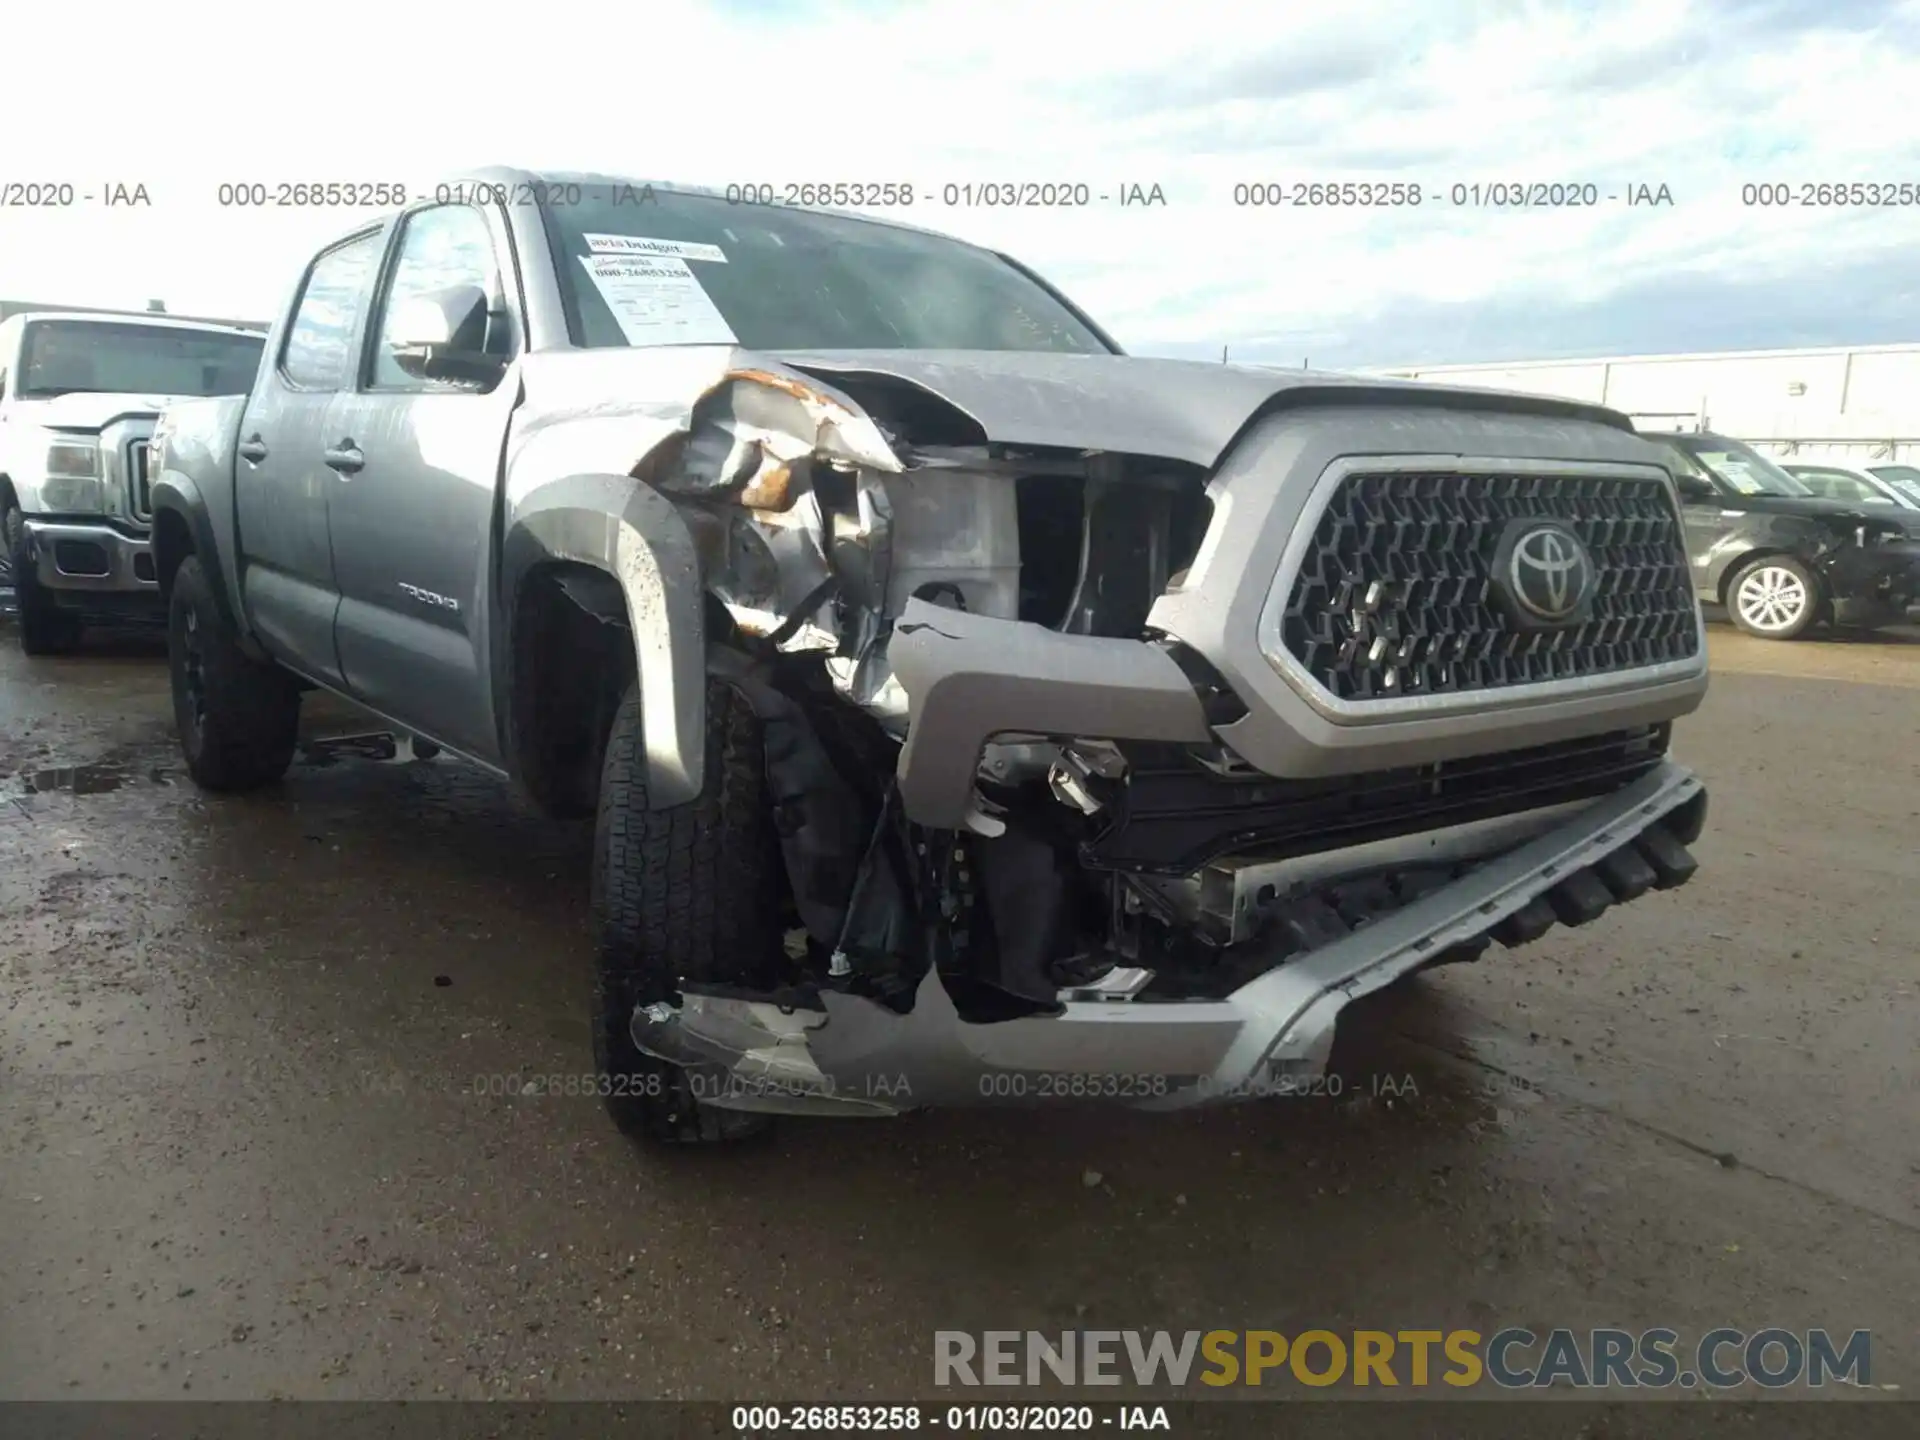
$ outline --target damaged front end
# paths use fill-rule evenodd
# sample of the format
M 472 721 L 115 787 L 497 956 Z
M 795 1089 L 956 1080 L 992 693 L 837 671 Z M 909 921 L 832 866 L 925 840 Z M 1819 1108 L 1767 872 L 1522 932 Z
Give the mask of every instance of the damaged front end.
M 796 917 L 780 990 L 693 986 L 633 1014 L 635 1045 L 695 1073 L 695 1093 L 715 1106 L 808 1113 L 889 1114 L 924 1106 L 1089 1099 L 1164 1109 L 1277 1092 L 1325 1065 L 1337 1012 L 1350 1000 L 1411 972 L 1539 935 L 1689 878 L 1706 798 L 1697 779 L 1665 757 L 1671 718 L 1698 703 L 1694 684 L 1540 695 L 1522 717 L 1475 724 L 1471 713 L 1354 725 L 1260 655 L 1261 613 L 1287 578 L 1278 550 L 1316 515 L 1283 464 L 1317 479 L 1327 468 L 1299 438 L 1320 424 L 1333 451 L 1348 450 L 1354 414 L 1256 424 L 1226 466 L 1080 446 L 1008 443 L 925 383 L 879 371 L 820 374 L 773 364 L 731 369 L 632 473 L 680 511 L 710 606 L 708 668 L 750 703 L 764 732 L 768 794 Z M 1361 618 L 1418 601 L 1417 584 L 1385 554 Z M 1348 616 L 1346 664 L 1381 655 Z M 1441 688 L 1439 661 L 1421 671 L 1414 645 L 1407 681 Z

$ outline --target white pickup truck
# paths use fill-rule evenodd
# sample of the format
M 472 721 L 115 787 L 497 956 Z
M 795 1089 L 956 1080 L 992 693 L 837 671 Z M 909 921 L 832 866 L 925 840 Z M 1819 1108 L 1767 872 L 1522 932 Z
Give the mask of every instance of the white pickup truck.
M 164 611 L 149 549 L 151 514 L 146 450 L 157 415 L 173 399 L 245 392 L 251 386 L 265 336 L 243 328 L 143 314 L 41 311 L 15 315 L 0 324 L 0 582 L 14 589 L 22 647 L 31 655 L 71 650 L 88 624 L 159 623 Z

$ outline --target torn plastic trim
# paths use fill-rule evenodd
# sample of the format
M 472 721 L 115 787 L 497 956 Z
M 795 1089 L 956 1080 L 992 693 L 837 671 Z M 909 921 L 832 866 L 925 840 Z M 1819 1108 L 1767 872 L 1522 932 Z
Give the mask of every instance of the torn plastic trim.
M 915 822 L 934 828 L 962 828 L 971 809 L 977 772 L 989 738 L 1009 733 L 1200 743 L 1212 740 L 1203 707 L 1186 675 L 1168 654 L 1147 642 L 1064 634 L 1034 624 L 959 612 L 913 599 L 896 622 L 887 658 L 910 700 L 910 724 L 897 769 L 906 814 Z
M 698 1055 L 701 1064 L 724 1064 L 730 1075 L 818 1075 L 802 1113 L 817 1113 L 844 1098 L 841 1114 L 899 1113 L 929 1105 L 982 1105 L 1004 1096 L 1017 1102 L 1023 1087 L 993 1085 L 996 1073 L 1166 1077 L 1169 1090 L 1116 1096 L 1116 1103 L 1141 1109 L 1182 1109 L 1275 1093 L 1290 1080 L 1325 1071 L 1338 1014 L 1350 1003 L 1481 937 L 1630 848 L 1676 856 L 1662 878 L 1671 886 L 1691 875 L 1683 846 L 1696 832 L 1705 790 L 1693 772 L 1669 760 L 1655 771 L 1514 849 L 1361 928 L 1266 972 L 1220 1001 L 1155 1002 L 1067 1001 L 1059 1014 L 974 1025 L 961 1021 L 935 969 L 921 980 L 912 1010 L 903 1015 L 862 997 L 823 991 L 819 1010 L 789 1010 L 758 1000 L 688 989 L 681 1005 L 637 1008 L 632 1023 L 634 1043 L 653 1055 Z M 1622 904 L 1645 889 L 1630 887 L 1617 897 Z M 753 1108 L 778 1108 L 762 1092 Z
M 687 1070 L 693 1095 L 701 1102 L 717 1108 L 795 1114 L 842 1114 L 852 1112 L 886 1116 L 898 1113 L 885 1103 L 838 1094 L 834 1081 L 820 1071 L 806 1048 L 806 1030 L 821 1022 L 815 1014 L 758 1001 L 738 1001 L 743 1008 L 737 1015 L 703 1012 L 700 1025 L 673 1024 L 675 1009 L 663 1002 L 641 1007 L 634 1020 L 635 1043 L 646 1053 Z M 646 1041 L 641 1041 L 643 1015 Z

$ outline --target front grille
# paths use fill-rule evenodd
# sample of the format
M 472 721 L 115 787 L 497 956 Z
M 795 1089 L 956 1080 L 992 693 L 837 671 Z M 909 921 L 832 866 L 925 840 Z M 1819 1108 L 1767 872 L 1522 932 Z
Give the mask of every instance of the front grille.
M 1189 876 L 1221 855 L 1257 853 L 1272 858 L 1312 853 L 1604 795 L 1647 773 L 1663 759 L 1670 741 L 1670 725 L 1660 724 L 1604 733 L 1567 741 L 1425 765 L 1345 776 L 1304 779 L 1224 776 L 1205 770 L 1177 747 L 1124 745 L 1132 770 L 1097 837 L 1080 847 L 1083 862 L 1094 868 Z
M 147 523 L 152 518 L 151 495 L 151 479 L 149 471 L 149 440 L 136 439 L 128 442 L 125 450 L 129 505 L 132 518 Z
M 1482 474 L 1411 472 L 1352 474 L 1341 483 L 1321 516 L 1292 585 L 1280 629 L 1281 644 L 1315 681 L 1340 701 L 1369 702 L 1570 680 L 1690 659 L 1699 651 L 1698 621 L 1681 527 L 1661 480 L 1598 475 Z M 1559 521 L 1577 534 L 1591 553 L 1596 572 L 1593 603 L 1585 623 L 1550 631 L 1523 632 L 1497 605 L 1491 581 L 1496 548 L 1509 521 L 1525 518 Z

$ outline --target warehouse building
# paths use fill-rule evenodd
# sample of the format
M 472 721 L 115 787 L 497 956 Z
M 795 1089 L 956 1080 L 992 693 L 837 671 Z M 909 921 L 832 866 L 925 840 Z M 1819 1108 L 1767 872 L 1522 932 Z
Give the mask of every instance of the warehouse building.
M 1920 460 L 1920 343 L 1783 350 L 1635 356 L 1383 369 L 1370 372 L 1385 376 L 1540 393 L 1600 403 L 1638 417 L 1643 429 L 1697 426 L 1742 439 L 1778 457 L 1853 463 Z

